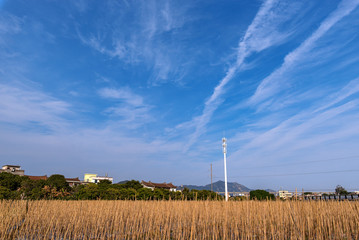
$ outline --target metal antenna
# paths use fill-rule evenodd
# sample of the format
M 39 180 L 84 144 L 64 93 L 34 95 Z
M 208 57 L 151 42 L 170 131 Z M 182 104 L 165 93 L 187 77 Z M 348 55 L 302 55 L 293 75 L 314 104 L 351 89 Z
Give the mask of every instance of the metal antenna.
M 223 138 L 222 139 L 222 143 L 224 158 L 224 171 L 225 177 L 224 175 L 225 179 L 225 200 L 228 201 L 228 195 L 227 178 L 227 173 L 226 160 L 227 146 L 226 141 L 227 141 L 225 137 Z

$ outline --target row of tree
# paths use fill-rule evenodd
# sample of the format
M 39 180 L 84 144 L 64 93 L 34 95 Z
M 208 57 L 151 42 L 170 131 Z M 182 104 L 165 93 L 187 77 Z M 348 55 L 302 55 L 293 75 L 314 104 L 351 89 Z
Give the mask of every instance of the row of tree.
M 15 175 L 8 173 L 0 173 L 0 199 L 27 199 L 31 200 L 50 199 L 77 200 L 95 200 L 99 199 L 108 200 L 189 200 L 223 200 L 223 196 L 211 191 L 205 190 L 190 190 L 186 188 L 180 192 L 174 192 L 164 189 L 157 189 L 153 190 L 143 187 L 139 182 L 134 180 L 121 184 L 113 184 L 109 181 L 104 180 L 97 184 L 91 183 L 84 185 L 79 185 L 74 187 L 70 187 L 63 175 L 52 175 L 46 180 L 30 180 L 28 177 Z
M 46 180 L 30 180 L 28 177 L 15 175 L 8 173 L 0 173 L 0 199 L 27 199 L 31 200 L 50 199 L 79 200 L 95 200 L 99 199 L 108 200 L 222 200 L 225 198 L 212 191 L 206 190 L 190 190 L 186 188 L 179 192 L 174 192 L 164 189 L 156 189 L 152 190 L 144 187 L 139 182 L 134 180 L 121 184 L 113 184 L 109 181 L 105 180 L 97 184 L 93 183 L 89 183 L 85 185 L 79 185 L 74 187 L 70 187 L 63 175 L 52 175 Z M 249 199 L 264 200 L 275 200 L 275 195 L 263 190 L 255 190 L 250 192 Z M 337 186 L 336 191 L 337 194 L 349 194 L 342 186 Z M 247 199 L 244 197 L 234 197 L 229 200 L 242 200 Z

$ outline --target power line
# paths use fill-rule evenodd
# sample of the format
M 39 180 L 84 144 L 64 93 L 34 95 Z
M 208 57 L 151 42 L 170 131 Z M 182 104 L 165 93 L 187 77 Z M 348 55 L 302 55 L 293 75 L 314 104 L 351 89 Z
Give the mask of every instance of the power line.
M 353 172 L 359 172 L 359 170 L 340 170 L 338 171 L 330 171 L 312 172 L 297 173 L 279 174 L 261 175 L 250 175 L 238 176 L 230 177 L 231 179 L 236 178 L 252 178 L 257 177 L 255 178 L 262 177 L 274 177 L 291 176 L 308 175 L 325 174 L 336 173 Z
M 342 160 L 354 158 L 359 158 L 359 155 L 355 155 L 357 156 L 350 156 L 346 157 L 334 158 L 319 160 L 306 161 L 294 163 L 288 163 L 273 165 L 269 165 L 254 167 L 244 167 L 240 169 L 252 169 L 267 168 L 278 167 L 289 166 L 298 165 L 314 163 L 321 162 L 326 162 L 331 161 Z

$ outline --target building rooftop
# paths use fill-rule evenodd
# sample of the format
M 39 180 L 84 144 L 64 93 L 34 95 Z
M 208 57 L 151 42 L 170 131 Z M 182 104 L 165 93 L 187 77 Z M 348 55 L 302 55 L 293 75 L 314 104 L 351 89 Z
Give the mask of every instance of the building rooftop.
M 175 186 L 171 183 L 165 183 L 167 182 L 161 183 L 154 183 L 150 181 L 148 182 L 146 182 L 142 180 L 141 183 L 146 186 L 148 187 L 161 188 L 176 188 L 176 186 Z
M 3 165 L 2 167 L 3 169 L 8 167 L 17 168 L 22 168 L 18 165 Z
M 28 177 L 29 177 L 30 180 L 47 180 L 47 175 L 41 176 L 36 176 L 24 175 Z
M 81 182 L 81 180 L 77 177 L 75 178 L 65 178 L 65 180 L 69 182 L 69 181 L 74 182 Z

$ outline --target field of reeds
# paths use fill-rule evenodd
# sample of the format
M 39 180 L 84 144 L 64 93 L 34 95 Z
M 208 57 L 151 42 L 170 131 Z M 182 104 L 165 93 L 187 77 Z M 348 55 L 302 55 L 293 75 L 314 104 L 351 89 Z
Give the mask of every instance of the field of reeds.
M 337 201 L 249 201 L 233 202 L 211 201 L 63 201 L 42 201 L 0 201 L 0 239 L 359 239 L 359 202 Z

